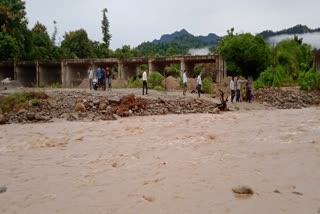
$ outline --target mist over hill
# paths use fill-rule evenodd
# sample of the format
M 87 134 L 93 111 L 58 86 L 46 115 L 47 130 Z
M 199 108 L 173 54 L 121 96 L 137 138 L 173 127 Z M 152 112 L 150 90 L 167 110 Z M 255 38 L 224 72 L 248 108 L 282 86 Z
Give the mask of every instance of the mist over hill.
M 320 49 L 320 32 L 314 32 L 314 33 L 296 34 L 294 34 L 300 38 L 303 38 L 303 42 L 307 44 L 310 44 L 313 48 Z M 275 45 L 281 41 L 285 39 L 293 39 L 294 37 L 294 35 L 285 34 L 281 35 L 272 36 L 266 39 L 266 40 L 271 46 Z

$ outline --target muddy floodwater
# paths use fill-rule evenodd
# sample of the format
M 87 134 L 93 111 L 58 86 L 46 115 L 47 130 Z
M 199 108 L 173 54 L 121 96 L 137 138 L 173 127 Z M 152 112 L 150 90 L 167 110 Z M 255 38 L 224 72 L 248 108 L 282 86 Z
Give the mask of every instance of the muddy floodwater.
M 0 126 L 0 185 L 7 188 L 6 192 L 0 194 L 0 214 L 21 213 L 25 214 L 58 213 L 64 214 L 151 213 L 196 213 L 260 213 L 298 213 L 320 214 L 320 108 L 307 108 L 298 110 L 255 110 L 239 112 L 229 112 L 216 115 L 206 114 L 172 115 L 143 117 L 131 117 L 115 121 L 97 122 L 68 122 L 64 120 L 44 124 L 8 125 Z M 255 193 L 248 197 L 240 197 L 232 192 L 233 188 L 240 185 L 249 186 Z

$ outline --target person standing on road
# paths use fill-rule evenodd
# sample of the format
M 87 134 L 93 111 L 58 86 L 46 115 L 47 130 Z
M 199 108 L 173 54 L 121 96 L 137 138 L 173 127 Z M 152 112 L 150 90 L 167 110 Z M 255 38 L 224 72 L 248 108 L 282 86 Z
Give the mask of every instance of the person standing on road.
M 186 72 L 184 69 L 183 76 L 183 95 L 186 95 L 187 87 L 187 77 Z
M 106 68 L 107 75 L 106 73 L 108 84 L 108 90 L 110 90 L 111 92 L 112 88 L 112 81 L 111 83 L 112 79 L 112 75 L 111 71 L 109 67 Z
M 143 82 L 143 86 L 142 95 L 144 95 L 144 90 L 146 90 L 146 96 L 148 93 L 147 78 L 147 73 L 148 72 L 144 71 L 142 77 Z
M 88 73 L 89 77 L 88 75 L 89 81 L 89 85 L 91 91 L 93 87 L 93 71 L 94 73 L 92 66 L 89 66 Z
M 231 101 L 233 104 L 233 100 L 235 96 L 235 87 L 234 82 L 234 78 L 233 76 L 230 82 L 231 97 Z
M 96 76 L 98 83 L 98 85 L 102 86 L 100 85 L 102 85 L 101 80 L 101 68 L 99 65 L 96 70 Z
M 101 75 L 101 80 L 102 88 L 105 92 L 106 88 L 106 70 L 104 68 L 100 69 L 102 70 Z
M 252 96 L 251 91 L 251 82 L 248 76 L 246 83 L 246 98 L 247 100 L 246 101 L 250 103 L 251 103 Z
M 200 72 L 197 78 L 197 86 L 198 96 L 200 99 L 200 96 L 202 85 L 201 73 Z
M 237 90 L 236 95 L 236 102 L 240 102 L 241 92 L 241 83 L 246 82 L 242 80 L 241 81 L 239 76 L 238 75 L 236 85 Z

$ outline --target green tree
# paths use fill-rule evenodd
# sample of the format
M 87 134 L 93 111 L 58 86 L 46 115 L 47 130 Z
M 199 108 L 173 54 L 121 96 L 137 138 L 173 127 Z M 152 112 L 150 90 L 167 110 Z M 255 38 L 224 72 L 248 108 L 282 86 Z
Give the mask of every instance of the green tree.
M 125 46 L 121 46 L 123 47 L 121 48 L 116 49 L 114 53 L 114 57 L 119 58 L 125 58 L 136 57 L 137 55 L 137 51 L 134 49 L 130 49 L 132 48 L 128 45 L 123 45 Z
M 28 59 L 32 47 L 31 36 L 31 32 L 27 28 L 27 22 L 25 8 L 25 1 L 19 0 L 0 0 L 0 26 L 1 32 L 8 35 L 16 41 L 16 45 L 12 46 L 6 46 L 6 48 L 13 47 L 12 53 L 18 54 L 13 58 L 20 59 Z M 19 52 L 16 51 L 16 46 L 18 46 Z
M 247 76 L 252 76 L 253 78 L 257 78 L 261 72 L 265 70 L 269 66 L 271 59 L 271 52 L 269 45 L 264 41 L 262 37 L 258 35 L 254 36 L 249 33 L 234 35 L 232 28 L 226 37 L 221 40 L 217 48 L 217 52 L 223 55 L 227 62 L 229 75 L 236 76 L 236 75 Z
M 101 25 L 103 36 L 103 40 L 107 48 L 109 48 L 110 45 L 111 35 L 109 32 L 109 21 L 106 14 L 108 13 L 107 7 L 106 9 L 105 7 L 102 11 L 103 15 L 102 23 L 102 27 Z
M 63 54 L 65 58 L 78 58 L 82 59 L 87 58 L 94 58 L 95 56 L 92 41 L 89 40 L 87 33 L 83 28 L 79 30 L 69 32 L 64 35 L 64 39 L 61 43 L 61 47 L 63 50 Z
M 39 22 L 37 22 L 31 31 L 32 33 L 32 39 L 33 47 L 31 53 L 31 58 L 35 60 L 50 60 L 54 58 L 53 56 L 53 52 L 54 46 L 52 40 L 51 40 L 49 35 L 45 26 Z
M 19 47 L 16 40 L 9 35 L 9 34 L 2 32 L 0 32 L 0 59 L 1 61 L 14 60 L 19 54 Z

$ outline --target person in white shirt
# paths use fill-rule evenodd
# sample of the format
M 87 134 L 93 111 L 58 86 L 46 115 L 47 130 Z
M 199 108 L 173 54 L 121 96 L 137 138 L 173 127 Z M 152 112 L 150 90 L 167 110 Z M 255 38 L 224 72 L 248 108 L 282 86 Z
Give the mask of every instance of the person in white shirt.
M 197 78 L 197 85 L 198 95 L 200 99 L 201 88 L 202 84 L 201 74 L 200 72 Z
M 92 66 L 89 66 L 88 72 L 89 76 L 88 75 L 89 81 L 89 85 L 91 91 L 93 87 L 93 74 L 94 70 L 93 70 Z
M 144 95 L 144 90 L 146 90 L 146 96 L 148 93 L 147 78 L 147 73 L 148 72 L 144 71 L 142 77 L 143 82 L 143 86 L 142 95 Z
M 234 82 L 234 78 L 233 76 L 230 82 L 231 97 L 231 101 L 233 104 L 233 100 L 235 96 L 235 87 Z
M 186 95 L 187 87 L 187 77 L 186 72 L 184 69 L 183 78 L 183 88 L 184 86 L 183 91 L 183 95 Z

